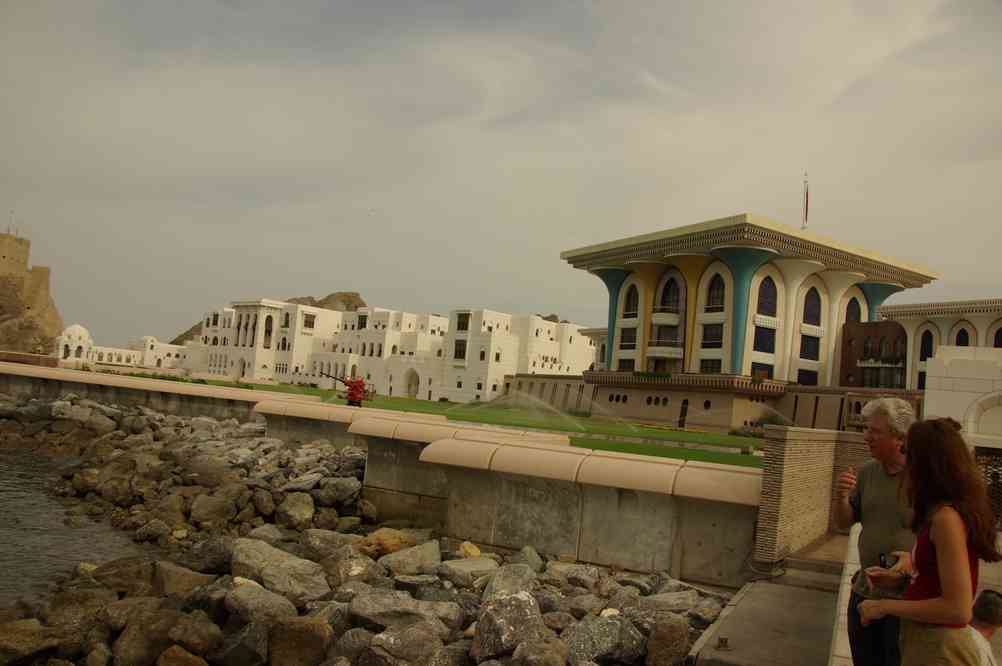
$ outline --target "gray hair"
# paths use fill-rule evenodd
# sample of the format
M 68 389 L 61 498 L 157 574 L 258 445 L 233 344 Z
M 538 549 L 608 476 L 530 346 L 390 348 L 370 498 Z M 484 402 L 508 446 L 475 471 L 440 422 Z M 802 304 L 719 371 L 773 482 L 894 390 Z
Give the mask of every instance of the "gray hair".
M 862 412 L 863 417 L 869 419 L 876 415 L 882 415 L 887 419 L 888 427 L 893 434 L 900 439 L 905 439 L 909 429 L 916 419 L 914 409 L 910 403 L 899 398 L 885 398 L 876 399 L 869 402 L 863 407 Z
M 993 626 L 998 626 L 1002 625 L 1002 595 L 992 590 L 985 589 L 978 595 L 973 608 L 973 619 L 983 624 Z

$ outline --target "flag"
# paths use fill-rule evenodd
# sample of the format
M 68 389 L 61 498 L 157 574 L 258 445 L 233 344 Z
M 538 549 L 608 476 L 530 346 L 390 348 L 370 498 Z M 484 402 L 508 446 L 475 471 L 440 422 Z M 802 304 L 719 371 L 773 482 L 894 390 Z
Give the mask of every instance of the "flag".
M 806 229 L 808 224 L 809 196 L 807 173 L 805 171 L 803 200 L 802 221 L 802 229 Z

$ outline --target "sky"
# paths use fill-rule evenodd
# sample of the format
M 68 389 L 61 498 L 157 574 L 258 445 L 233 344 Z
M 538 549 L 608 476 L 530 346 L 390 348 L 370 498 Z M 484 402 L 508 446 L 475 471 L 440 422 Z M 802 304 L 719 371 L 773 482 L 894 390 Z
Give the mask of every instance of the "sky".
M 810 229 L 852 245 L 929 267 L 944 277 L 928 287 L 893 296 L 889 303 L 1002 296 L 1002 121 L 1002 75 L 996 41 L 1002 30 L 1002 0 L 811 2 L 496 2 L 196 0 L 37 0 L 0 3 L 0 211 L 32 241 L 32 263 L 53 267 L 53 295 L 65 321 L 88 326 L 98 344 L 117 345 L 146 334 L 169 340 L 211 309 L 236 300 L 358 291 L 370 305 L 422 313 L 480 306 L 513 313 L 552 313 L 585 325 L 604 325 L 607 296 L 600 280 L 559 260 L 563 250 L 747 211 L 799 226 L 804 170 L 810 172 Z

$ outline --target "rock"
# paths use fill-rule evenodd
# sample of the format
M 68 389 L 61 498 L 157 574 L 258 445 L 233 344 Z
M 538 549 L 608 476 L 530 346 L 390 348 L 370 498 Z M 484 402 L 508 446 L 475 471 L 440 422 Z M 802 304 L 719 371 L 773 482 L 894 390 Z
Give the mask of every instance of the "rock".
M 273 524 L 266 524 L 255 528 L 247 534 L 247 538 L 256 539 L 274 546 L 289 539 L 287 535 L 282 529 Z
M 331 588 L 336 589 L 351 581 L 369 581 L 385 575 L 385 569 L 379 564 L 370 558 L 358 552 L 351 546 L 344 546 L 320 562 Z
M 335 636 L 339 636 L 343 633 L 350 627 L 349 616 L 349 604 L 335 601 L 317 601 L 306 604 L 307 616 L 312 617 L 318 617 L 323 619 L 330 625 Z
M 646 666 L 673 666 L 681 662 L 689 652 L 689 629 L 688 624 L 682 616 L 673 615 L 656 623 L 651 631 L 647 645 Z
M 221 648 L 209 656 L 209 662 L 223 666 L 262 666 L 268 662 L 269 650 L 268 646 L 269 628 L 251 622 L 233 634 L 226 637 Z
M 484 603 L 477 620 L 471 655 L 479 662 L 511 653 L 521 643 L 529 641 L 540 640 L 552 635 L 543 622 L 538 606 L 532 595 L 527 592 L 520 592 L 513 595 L 507 596 Z
M 636 588 L 642 595 L 650 595 L 654 592 L 656 580 L 654 576 L 642 574 L 630 573 L 626 573 L 615 576 L 614 580 L 622 586 L 628 586 Z
M 481 557 L 481 551 L 476 545 L 468 541 L 465 541 L 460 544 L 459 551 L 460 556 L 468 559 L 473 558 L 477 558 Z
M 690 589 L 682 592 L 673 592 L 663 593 L 640 598 L 638 605 L 639 607 L 646 610 L 680 612 L 687 612 L 694 608 L 700 601 L 700 594 L 695 590 Z
M 438 569 L 438 575 L 460 587 L 470 588 L 476 579 L 492 573 L 499 568 L 497 562 L 492 559 L 483 557 L 471 559 L 453 560 L 443 562 Z
M 380 564 L 395 574 L 406 575 L 414 575 L 426 573 L 433 573 L 441 562 L 441 553 L 438 541 L 432 540 L 420 545 L 398 551 L 384 556 L 378 560 Z
M 336 531 L 342 533 L 346 533 L 356 529 L 361 525 L 361 519 L 356 516 L 341 516 L 338 521 Z
M 593 566 L 559 562 L 554 561 L 547 564 L 546 571 L 551 574 L 568 582 L 569 584 L 589 590 L 593 590 L 601 576 L 601 572 L 598 568 Z
M 371 592 L 359 594 L 350 601 L 349 614 L 354 624 L 382 630 L 389 627 L 413 623 L 428 619 L 437 619 L 450 629 L 459 629 L 464 615 L 459 605 L 452 602 L 417 601 L 404 592 L 376 590 Z
M 192 521 L 200 525 L 225 525 L 236 516 L 237 510 L 233 501 L 229 497 L 208 495 L 203 494 L 196 497 L 192 504 L 190 515 Z
M 444 646 L 437 651 L 427 663 L 430 666 L 467 666 L 470 662 L 468 655 L 469 650 L 471 646 L 471 641 L 465 640 Z
M 577 621 L 574 616 L 567 612 L 555 611 L 546 613 L 543 616 L 544 624 L 549 628 L 559 633 L 561 633 L 570 627 L 575 625 Z
M 570 598 L 567 603 L 568 611 L 576 618 L 580 620 L 587 615 L 598 615 L 602 609 L 606 606 L 605 600 L 593 594 L 584 594 Z
M 313 472 L 292 479 L 280 488 L 284 492 L 290 492 L 307 493 L 313 489 L 320 481 L 324 475 L 318 472 Z
M 102 498 L 119 506 L 130 506 L 134 500 L 134 492 L 132 481 L 135 470 L 135 461 L 124 454 L 111 461 L 100 470 L 97 489 Z
M 253 491 L 252 499 L 257 512 L 262 516 L 268 517 L 272 516 L 275 510 L 275 506 L 272 494 L 268 491 L 263 489 L 257 489 Z
M 170 631 L 180 618 L 182 613 L 172 610 L 158 610 L 153 612 L 135 614 L 130 619 L 124 631 L 115 642 L 112 650 L 116 664 L 128 664 L 132 666 L 154 666 L 159 656 L 172 644 L 169 635 Z
M 244 622 L 257 624 L 263 627 L 267 627 L 280 620 L 297 616 L 296 607 L 285 597 L 253 584 L 242 584 L 237 586 L 225 596 L 225 606 L 230 612 L 239 616 Z
M 344 657 L 354 662 L 357 656 L 363 652 L 372 642 L 374 635 L 373 633 L 363 628 L 353 628 L 346 631 L 337 638 L 332 649 L 329 652 L 328 657 L 333 658 Z
M 383 664 L 390 666 L 427 663 L 443 646 L 435 624 L 427 621 L 423 621 L 408 625 L 392 627 L 374 637 L 370 645 L 359 658 L 360 664 L 370 665 Z
M 114 431 L 117 427 L 116 421 L 100 413 L 94 412 L 83 425 L 88 429 L 100 435 L 106 434 Z
M 483 593 L 482 598 L 484 602 L 523 591 L 527 592 L 531 591 L 536 579 L 535 572 L 528 564 L 508 564 L 497 569 L 492 575 Z
M 361 489 L 361 482 L 353 477 L 343 478 L 339 477 L 322 481 L 319 486 L 311 494 L 319 506 L 332 507 L 356 501 Z
M 363 499 L 358 501 L 357 505 L 359 516 L 364 520 L 371 523 L 378 523 L 378 510 L 372 502 L 368 500 Z
M 705 628 L 717 620 L 722 610 L 723 606 L 721 601 L 712 597 L 707 597 L 699 601 L 699 602 L 694 608 L 689 611 L 689 616 L 695 626 L 701 628 Z
M 223 631 L 202 611 L 197 610 L 192 613 L 181 618 L 170 631 L 169 636 L 173 641 L 195 655 L 206 655 L 218 649 L 223 644 Z
M 151 596 L 154 589 L 154 577 L 155 569 L 153 561 L 138 557 L 130 557 L 109 561 L 99 566 L 92 575 L 95 580 L 106 587 L 126 596 Z
M 75 587 L 62 589 L 51 598 L 43 615 L 47 625 L 60 627 L 63 632 L 70 632 L 83 635 L 95 624 L 101 621 L 101 614 L 106 606 L 118 600 L 117 594 L 113 590 L 91 584 L 87 587 Z
M 269 665 L 274 666 L 306 666 L 320 663 L 324 660 L 333 635 L 331 627 L 323 618 L 311 617 L 298 617 L 278 621 L 272 626 L 269 636 Z
M 99 469 L 89 468 L 85 468 L 75 473 L 72 478 L 71 484 L 78 495 L 85 495 L 88 493 L 95 492 L 99 489 L 100 473 Z
M 308 529 L 303 531 L 300 540 L 310 557 L 319 561 L 330 556 L 343 547 L 352 545 L 362 539 L 360 535 L 346 534 L 324 529 Z
M 53 419 L 67 420 L 75 422 L 79 424 L 87 424 L 93 413 L 91 409 L 87 407 L 76 405 L 63 401 L 55 401 L 51 403 L 51 415 Z
M 119 632 L 128 624 L 133 615 L 140 614 L 149 614 L 159 609 L 162 601 L 159 597 L 149 596 L 147 597 L 132 597 L 112 602 L 103 608 L 101 612 L 101 619 L 112 631 Z
M 312 521 L 315 528 L 327 530 L 336 530 L 339 522 L 340 518 L 336 510 L 332 508 L 322 508 L 317 510 Z
M 136 532 L 134 537 L 136 541 L 142 542 L 151 541 L 156 541 L 170 534 L 171 528 L 163 521 L 159 519 L 155 519 L 148 522 Z
M 588 661 L 617 661 L 631 663 L 644 654 L 644 637 L 627 619 L 619 617 L 604 618 L 589 616 L 563 633 L 562 638 L 568 646 L 568 658 L 572 664 Z
M 192 545 L 187 563 L 195 570 L 204 573 L 214 573 L 221 574 L 230 572 L 233 549 L 235 540 L 229 537 L 221 536 L 214 536 Z
M 42 626 L 38 619 L 26 619 L 0 624 L 0 664 L 9 664 L 32 656 L 58 646 L 60 641 L 51 629 Z
M 516 564 L 527 564 L 535 573 L 541 573 L 544 569 L 545 565 L 542 559 L 532 546 L 525 546 L 520 551 L 509 558 L 509 563 Z
M 186 525 L 186 506 L 184 497 L 177 493 L 173 493 L 161 499 L 156 508 L 155 513 L 161 520 L 172 527 L 181 526 Z
M 96 646 L 87 654 L 85 666 L 109 666 L 112 662 L 113 656 L 110 648 L 107 645 L 101 644 Z
M 377 560 L 381 557 L 416 545 L 416 540 L 404 532 L 390 528 L 380 528 L 353 545 L 357 551 Z
M 198 587 L 210 584 L 216 579 L 216 575 L 199 573 L 167 561 L 158 561 L 156 565 L 154 587 L 158 595 L 183 597 L 188 595 L 193 590 Z
M 178 645 L 174 645 L 164 651 L 156 662 L 156 666 L 208 666 L 208 662 L 201 658 L 192 654 Z
M 231 566 L 233 576 L 241 576 L 260 581 L 267 589 L 287 597 L 298 607 L 327 594 L 331 591 L 323 567 L 317 563 L 290 555 L 261 541 L 250 539 L 237 539 L 234 545 Z
M 288 494 L 283 502 L 277 507 L 275 515 L 277 524 L 300 531 L 311 528 L 315 509 L 312 497 L 309 494 L 298 492 Z
M 546 638 L 538 640 L 525 642 L 518 645 L 512 657 L 512 665 L 517 666 L 563 666 L 567 663 L 568 647 L 564 642 L 556 638 Z

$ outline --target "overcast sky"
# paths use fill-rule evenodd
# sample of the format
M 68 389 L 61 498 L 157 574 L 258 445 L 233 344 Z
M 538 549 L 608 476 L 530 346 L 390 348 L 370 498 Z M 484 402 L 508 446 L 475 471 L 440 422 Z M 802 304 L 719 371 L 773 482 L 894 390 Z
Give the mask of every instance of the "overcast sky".
M 360 291 L 369 304 L 426 313 L 481 306 L 517 313 L 554 312 L 585 325 L 603 325 L 607 293 L 599 280 L 560 261 L 561 250 L 748 211 L 798 226 L 803 170 L 811 172 L 811 228 L 841 241 L 926 265 L 945 277 L 932 286 L 896 296 L 890 302 L 1002 296 L 1002 75 L 997 44 L 1002 28 L 1001 0 L 816 2 L 497 2 L 196 0 L 0 1 L 0 204 L 33 241 L 33 263 L 52 266 L 54 295 L 65 321 L 87 325 L 99 344 L 120 344 L 145 333 L 168 339 L 200 318 L 204 310 L 239 299 Z

